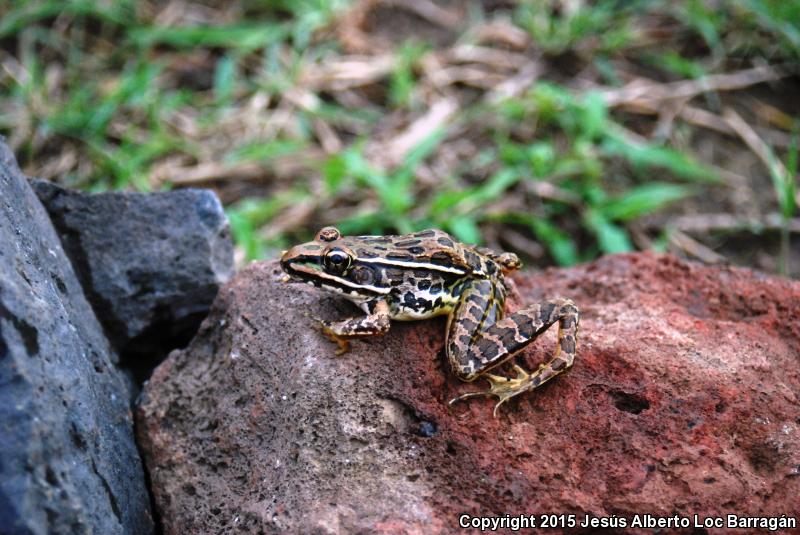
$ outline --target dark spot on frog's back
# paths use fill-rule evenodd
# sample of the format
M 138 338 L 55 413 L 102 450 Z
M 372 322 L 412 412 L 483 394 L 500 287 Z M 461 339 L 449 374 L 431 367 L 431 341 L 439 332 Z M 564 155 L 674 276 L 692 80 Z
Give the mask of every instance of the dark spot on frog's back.
M 389 280 L 388 281 L 391 285 L 396 286 L 402 284 L 404 281 L 404 274 L 403 270 L 399 269 L 386 269 L 385 273 Z
M 413 235 L 414 237 L 421 238 L 425 238 L 432 237 L 435 235 L 436 231 L 432 229 L 426 229 L 428 230 L 421 231 L 414 234 Z
M 415 246 L 413 247 L 409 247 L 408 250 L 411 253 L 417 255 L 423 254 L 425 250 L 423 247 L 419 246 Z
M 409 291 L 404 294 L 404 304 L 409 307 L 413 307 L 414 306 L 416 302 L 416 298 L 413 292 Z
M 363 243 L 378 244 L 385 244 L 390 242 L 391 238 L 388 236 L 370 236 L 368 237 L 360 237 L 360 239 Z
M 377 253 L 374 252 L 367 249 L 358 249 L 357 252 L 358 256 L 362 258 L 374 258 L 378 256 Z
M 413 256 L 407 253 L 391 252 L 393 253 L 388 253 L 386 256 L 387 259 L 400 260 L 409 260 L 407 261 L 413 260 Z
M 434 295 L 440 293 L 442 290 L 442 283 L 438 283 L 431 286 L 429 292 Z
M 441 237 L 437 239 L 438 243 L 446 247 L 450 247 L 450 248 L 454 247 L 454 245 L 453 241 L 448 238 L 444 237 Z
M 480 268 L 480 257 L 475 253 L 471 251 L 467 250 L 464 254 L 466 261 L 468 266 L 474 270 L 472 271 L 478 271 Z
M 430 260 L 433 264 L 445 265 L 449 266 L 453 263 L 451 257 L 447 252 L 443 251 L 437 251 L 431 255 Z
M 397 247 L 401 248 L 405 248 L 415 246 L 420 244 L 422 242 L 418 239 L 411 239 L 409 240 L 405 240 L 398 242 L 397 241 L 394 245 Z
M 418 289 L 423 290 L 427 290 L 431 285 L 431 281 L 429 280 L 420 280 L 418 283 Z

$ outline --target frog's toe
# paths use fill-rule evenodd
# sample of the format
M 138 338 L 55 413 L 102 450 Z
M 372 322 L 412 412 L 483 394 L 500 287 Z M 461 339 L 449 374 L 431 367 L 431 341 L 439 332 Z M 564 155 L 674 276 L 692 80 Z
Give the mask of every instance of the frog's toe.
M 333 323 L 313 316 L 309 316 L 319 323 L 321 332 L 330 340 L 336 343 L 338 347 L 335 353 L 338 357 L 350 350 L 350 344 L 349 340 L 339 335 L 333 327 Z
M 484 396 L 489 395 L 489 391 L 476 391 L 474 392 L 469 392 L 458 396 L 450 400 L 448 404 L 452 405 L 459 401 L 475 397 Z
M 494 408 L 493 415 L 497 417 L 498 408 L 509 399 L 528 390 L 529 386 L 530 375 L 523 369 L 516 365 L 514 367 L 517 372 L 517 378 L 510 378 L 486 373 L 482 376 L 488 380 L 490 384 L 490 389 L 482 391 L 470 392 L 457 397 L 450 401 L 451 405 L 457 401 L 480 396 L 496 396 L 499 400 Z

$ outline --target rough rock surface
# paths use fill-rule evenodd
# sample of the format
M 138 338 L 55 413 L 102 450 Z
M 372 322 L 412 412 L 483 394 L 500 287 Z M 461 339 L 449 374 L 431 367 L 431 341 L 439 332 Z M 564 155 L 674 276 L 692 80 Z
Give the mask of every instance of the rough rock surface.
M 4 534 L 145 534 L 154 531 L 142 465 L 134 442 L 128 384 L 114 366 L 115 356 L 82 290 L 46 213 L 17 166 L 11 153 L 0 137 L 0 532 Z
M 62 188 L 46 181 L 34 180 L 31 184 L 50 215 L 89 299 L 111 340 L 126 360 L 148 359 L 152 365 L 174 347 L 183 347 L 191 338 L 207 312 L 220 286 L 234 274 L 233 249 L 226 216 L 218 199 L 212 191 L 191 189 L 146 194 L 117 192 L 90 195 Z M 146 370 L 148 363 L 140 363 Z
M 702 267 L 652 253 L 612 256 L 577 268 L 516 275 L 519 296 L 510 307 L 558 295 L 573 298 L 583 311 L 577 363 L 569 373 L 502 406 L 498 419 L 491 417 L 494 400 L 479 398 L 448 407 L 447 401 L 462 392 L 485 388 L 484 382 L 461 384 L 448 370 L 442 354 L 444 319 L 394 324 L 388 336 L 355 342 L 351 352 L 338 358 L 307 313 L 337 319 L 358 312 L 351 304 L 303 285 L 283 284 L 276 263 L 252 265 L 224 287 L 196 339 L 185 350 L 173 352 L 156 370 L 140 401 L 137 430 L 166 534 L 209 533 L 236 528 L 245 532 L 457 532 L 459 514 L 486 515 L 560 513 L 605 516 L 696 514 L 798 515 L 800 500 L 800 283 L 739 269 Z M 524 354 L 530 368 L 545 359 L 554 346 L 554 332 Z

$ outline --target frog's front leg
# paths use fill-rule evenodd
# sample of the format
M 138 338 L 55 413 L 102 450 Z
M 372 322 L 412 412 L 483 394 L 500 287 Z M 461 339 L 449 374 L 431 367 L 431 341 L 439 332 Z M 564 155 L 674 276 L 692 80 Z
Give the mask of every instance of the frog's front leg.
M 349 351 L 349 339 L 385 334 L 390 329 L 390 310 L 386 301 L 380 300 L 369 306 L 367 315 L 336 322 L 321 320 L 323 333 L 338 344 L 339 348 L 336 352 L 337 356 Z
M 495 284 L 488 280 L 474 281 L 463 293 L 451 316 L 448 328 L 447 354 L 453 371 L 463 380 L 469 381 L 485 376 L 491 385 L 489 390 L 462 395 L 451 402 L 479 395 L 495 395 L 500 400 L 495 407 L 495 415 L 499 406 L 510 398 L 537 387 L 571 367 L 576 353 L 579 312 L 573 302 L 567 299 L 548 300 L 528 307 L 504 319 L 494 320 L 500 315 L 497 311 L 497 300 L 502 301 Z M 512 358 L 541 335 L 555 322 L 559 322 L 558 340 L 555 355 L 531 374 L 515 364 L 516 378 L 508 378 L 487 373 L 491 369 Z

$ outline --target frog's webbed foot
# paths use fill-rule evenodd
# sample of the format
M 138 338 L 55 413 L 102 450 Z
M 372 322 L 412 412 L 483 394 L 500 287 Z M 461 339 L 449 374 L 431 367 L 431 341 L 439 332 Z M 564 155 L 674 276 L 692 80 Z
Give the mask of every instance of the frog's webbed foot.
M 506 401 L 539 385 L 539 381 L 533 380 L 539 375 L 536 373 L 530 374 L 517 364 L 514 364 L 514 368 L 517 373 L 517 378 L 510 378 L 487 373 L 483 374 L 481 377 L 486 378 L 490 384 L 490 388 L 484 391 L 470 392 L 457 397 L 453 399 L 449 402 L 451 405 L 458 401 L 480 396 L 495 396 L 500 399 L 495 406 L 493 412 L 493 416 L 497 418 L 497 413 L 500 406 Z

